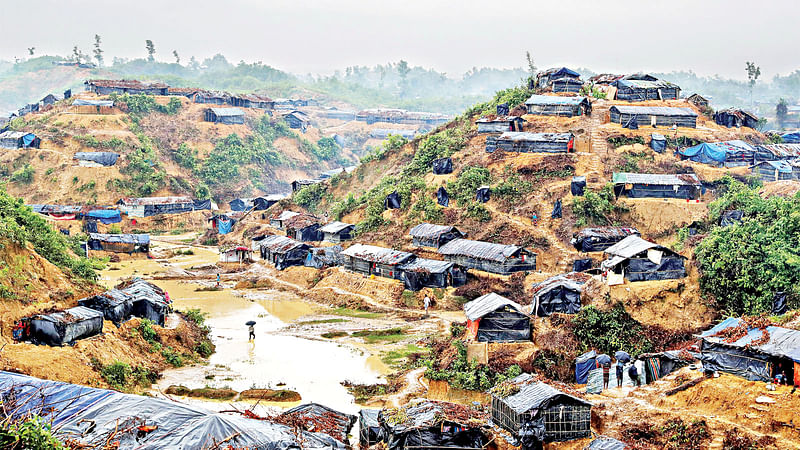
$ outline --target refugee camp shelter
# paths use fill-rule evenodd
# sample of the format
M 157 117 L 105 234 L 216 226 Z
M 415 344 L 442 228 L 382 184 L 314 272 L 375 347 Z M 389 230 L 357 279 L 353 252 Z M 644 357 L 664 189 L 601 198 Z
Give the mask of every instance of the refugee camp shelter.
M 253 108 L 269 110 L 274 109 L 275 102 L 269 97 L 257 94 L 252 93 L 248 94 L 239 94 L 231 95 L 230 100 L 230 104 L 236 107 Z
M 795 132 L 785 133 L 781 135 L 784 144 L 800 144 L 800 132 Z
M 303 132 L 305 132 L 309 126 L 310 120 L 307 114 L 306 114 L 301 111 L 295 110 L 288 113 L 283 116 L 284 121 L 288 124 L 290 128 L 295 129 L 299 129 Z
M 77 152 L 74 157 L 80 167 L 107 167 L 115 165 L 120 155 L 118 153 L 108 152 Z
M 499 244 L 463 239 L 455 239 L 439 247 L 438 251 L 445 259 L 463 267 L 501 274 L 510 274 L 514 272 L 536 270 L 536 254 L 519 246 Z
M 197 449 L 218 447 L 220 442 L 232 448 L 289 450 L 307 448 L 344 450 L 349 447 L 326 434 L 308 432 L 265 420 L 253 420 L 244 416 L 209 411 L 193 405 L 139 395 L 119 393 L 115 391 L 40 379 L 8 372 L 0 372 L 0 395 L 5 399 L 15 398 L 17 407 L 13 412 L 18 418 L 38 414 L 48 423 L 52 423 L 63 433 L 88 448 L 99 442 L 114 441 L 121 449 L 136 448 L 142 450 L 177 449 Z M 140 431 L 136 418 L 152 428 L 149 432 Z M 132 422 L 134 426 L 123 426 Z
M 479 133 L 493 133 L 511 131 L 523 131 L 523 124 L 525 121 L 519 116 L 513 116 L 509 115 L 503 116 L 494 116 L 484 117 L 477 120 L 476 123 Z
M 658 380 L 681 368 L 690 364 L 694 358 L 685 351 L 662 351 L 664 352 L 640 354 L 636 359 L 643 362 L 644 367 L 645 383 L 650 383 Z M 685 353 L 688 357 L 684 357 Z
M 554 313 L 575 314 L 581 309 L 581 296 L 585 283 L 591 279 L 591 276 L 580 272 L 572 272 L 551 277 L 541 282 L 534 284 L 532 288 L 533 298 L 531 313 L 541 317 L 547 317 Z
M 357 419 L 355 415 L 347 414 L 317 403 L 308 403 L 299 405 L 281 413 L 280 417 L 291 423 L 300 423 L 300 429 L 308 431 L 319 431 L 319 424 L 325 424 L 325 432 L 333 437 L 339 442 L 347 443 L 349 434 Z
M 685 257 L 667 248 L 645 240 L 636 235 L 631 235 L 604 251 L 609 258 L 601 263 L 601 267 L 608 272 L 608 284 L 623 284 L 623 278 L 631 282 L 676 279 L 686 277 L 686 270 L 684 265 Z
M 449 286 L 460 286 L 466 283 L 466 272 L 450 262 L 423 258 L 415 258 L 407 262 L 399 265 L 397 269 L 401 271 L 406 288 L 412 291 L 420 291 L 423 287 L 438 288 L 445 288 Z
M 587 115 L 591 115 L 591 103 L 587 97 L 566 97 L 547 95 L 538 95 L 534 94 L 525 103 L 528 114 L 539 115 L 547 115 L 569 117 Z
M 103 313 L 83 306 L 79 306 L 61 311 L 37 315 L 31 318 L 29 322 L 29 338 L 33 343 L 55 346 L 70 345 L 78 340 L 93 336 L 101 333 L 103 329 Z
M 204 110 L 204 121 L 209 122 L 225 124 L 243 124 L 245 115 L 241 109 L 237 108 L 208 108 Z
M 39 148 L 40 144 L 40 139 L 35 134 L 22 131 L 7 131 L 0 133 L 0 148 L 10 149 L 33 148 Z
M 486 152 L 491 153 L 498 150 L 509 152 L 559 153 L 573 152 L 574 142 L 574 135 L 571 133 L 543 133 L 521 132 L 506 132 L 499 136 L 489 136 L 486 140 Z
M 521 305 L 509 299 L 492 292 L 479 297 L 465 304 L 464 311 L 467 318 L 467 336 L 478 342 L 519 342 L 530 341 L 532 336 L 531 331 L 530 316 L 525 313 Z
M 631 227 L 625 227 L 606 226 L 602 227 L 593 227 L 585 228 L 575 233 L 570 241 L 574 248 L 580 252 L 598 252 L 603 251 L 625 238 L 631 235 L 640 235 L 639 231 L 635 228 Z
M 614 172 L 612 178 L 616 196 L 625 196 L 631 198 L 664 198 L 697 199 L 701 193 L 701 185 L 698 177 L 694 174 L 657 174 L 621 173 Z
M 42 106 L 46 106 L 55 104 L 58 100 L 58 99 L 55 95 L 51 93 L 52 94 L 47 94 L 47 95 L 39 101 Z
M 425 247 L 438 248 L 454 239 L 465 237 L 465 234 L 453 226 L 432 224 L 428 223 L 420 223 L 412 228 L 408 233 L 412 238 L 412 242 L 415 247 Z
M 323 233 L 319 231 L 322 226 L 318 217 L 308 214 L 297 214 L 283 222 L 283 228 L 286 232 L 287 236 L 303 242 L 312 241 L 321 241 L 323 238 Z
M 170 197 L 157 197 L 123 198 L 116 202 L 120 211 L 126 214 L 130 217 L 148 217 L 161 214 L 175 214 L 193 211 L 197 209 L 211 209 L 210 201 L 196 201 L 189 197 L 181 196 L 174 196 Z
M 77 220 L 84 208 L 83 206 L 75 205 L 40 205 L 32 204 L 34 205 L 29 205 L 34 212 L 47 216 L 55 220 Z
M 219 261 L 223 263 L 248 263 L 253 262 L 252 255 L 252 249 L 244 246 L 232 246 L 234 247 L 222 248 L 220 250 L 220 256 Z
M 376 275 L 396 279 L 402 279 L 402 272 L 398 267 L 416 257 L 412 253 L 404 252 L 387 248 L 361 244 L 354 244 L 341 253 L 343 267 L 349 270 L 367 275 Z
M 268 195 L 250 198 L 238 198 L 229 202 L 229 205 L 232 211 L 246 211 L 252 209 L 256 211 L 262 211 L 267 209 L 282 199 L 286 198 L 286 196 L 282 194 L 270 194 Z
M 99 95 L 106 95 L 114 93 L 119 94 L 124 94 L 137 95 L 141 94 L 150 95 L 168 95 L 168 85 L 160 82 L 146 82 L 135 80 L 106 80 L 95 79 L 83 82 L 87 91 L 93 92 Z
M 753 113 L 739 109 L 733 108 L 729 108 L 715 112 L 713 117 L 715 122 L 719 125 L 730 128 L 734 127 L 738 128 L 743 126 L 755 129 L 758 127 L 758 117 Z
M 319 230 L 322 234 L 322 240 L 334 243 L 338 243 L 353 239 L 353 234 L 355 231 L 355 225 L 336 221 L 323 225 Z
M 687 98 L 687 101 L 693 105 L 701 109 L 710 107 L 710 101 L 704 97 L 696 93 L 694 93 Z
M 761 161 L 768 160 L 791 159 L 800 158 L 800 143 L 785 143 L 781 144 L 767 144 L 756 146 L 755 160 L 756 162 Z
M 286 210 L 275 214 L 270 220 L 270 226 L 277 228 L 282 230 L 285 229 L 285 223 L 290 219 L 300 214 L 301 213 Z
M 530 374 L 524 373 L 507 382 L 517 388 L 516 392 L 506 396 L 492 393 L 491 412 L 492 422 L 511 432 L 520 442 L 523 449 L 533 449 L 545 442 L 561 442 L 591 437 L 591 413 L 592 403 L 578 397 L 564 393 L 543 382 L 535 381 Z
M 75 98 L 69 110 L 71 113 L 82 114 L 112 114 L 114 111 L 114 101 L 110 100 L 96 100 Z
M 540 89 L 550 89 L 554 92 L 579 92 L 583 84 L 580 80 L 580 75 L 579 73 L 565 67 L 553 68 L 537 73 L 536 80 L 536 86 Z
M 587 384 L 589 372 L 597 368 L 596 359 L 598 355 L 596 351 L 591 350 L 579 356 L 575 360 L 575 383 L 580 384 Z
M 687 159 L 692 161 L 715 166 L 734 167 L 751 165 L 754 161 L 756 149 L 746 142 L 739 140 L 733 140 L 724 142 L 708 143 L 702 143 L 694 146 L 679 150 L 678 153 L 683 160 Z
M 680 87 L 672 83 L 658 79 L 649 75 L 629 75 L 611 83 L 616 89 L 616 99 L 633 102 L 638 102 L 652 100 L 677 100 L 680 95 Z
M 385 432 L 378 421 L 378 416 L 381 410 L 371 409 L 361 409 L 358 416 L 359 426 L 359 443 L 360 447 L 365 449 L 382 442 L 385 442 L 386 438 Z
M 275 266 L 278 270 L 282 270 L 287 267 L 292 266 L 301 266 L 303 265 L 309 251 L 309 245 L 295 240 L 285 236 L 274 235 L 264 237 L 260 242 L 259 246 L 261 259 L 269 262 Z
M 764 182 L 770 182 L 784 180 L 791 180 L 793 177 L 793 167 L 787 160 L 774 160 L 770 161 L 762 161 L 757 163 L 750 167 L 751 172 Z
M 224 235 L 230 233 L 237 220 L 226 214 L 216 214 L 207 219 L 211 224 L 211 229 L 216 230 L 219 235 Z
M 610 118 L 611 122 L 620 124 L 626 128 L 637 128 L 647 126 L 659 126 L 672 127 L 672 126 L 696 128 L 696 124 L 698 115 L 692 109 L 684 107 L 640 106 L 614 105 L 610 108 Z
M 756 328 L 748 328 L 747 333 L 732 342 L 722 332 L 742 325 L 740 318 L 728 318 L 700 335 L 701 341 L 701 359 L 704 369 L 725 372 L 754 381 L 768 381 L 783 370 L 791 383 L 792 379 L 795 386 L 800 386 L 800 331 L 770 325 L 764 330 Z
M 306 186 L 322 183 L 324 181 L 320 179 L 303 179 L 299 180 L 296 180 L 291 183 L 292 191 L 295 192 L 301 189 Z
M 150 238 L 149 234 L 112 234 L 90 233 L 88 240 L 88 249 L 91 250 L 133 254 L 134 253 L 149 253 Z
M 78 305 L 93 309 L 102 313 L 105 319 L 110 321 L 118 326 L 130 317 L 133 304 L 133 298 L 125 292 L 115 289 L 111 290 L 78 300 Z
M 382 409 L 378 416 L 378 421 L 385 431 L 387 450 L 438 449 L 470 450 L 486 448 L 489 440 L 482 427 L 488 420 L 487 415 L 481 411 L 470 407 L 451 403 L 428 400 L 420 400 L 403 406 L 395 410 Z
M 160 326 L 164 326 L 167 314 L 171 311 L 171 301 L 166 291 L 155 285 L 137 277 L 131 280 L 120 283 L 115 288 L 128 295 L 132 298 L 132 302 L 131 315 L 136 317 L 145 318 L 152 321 Z

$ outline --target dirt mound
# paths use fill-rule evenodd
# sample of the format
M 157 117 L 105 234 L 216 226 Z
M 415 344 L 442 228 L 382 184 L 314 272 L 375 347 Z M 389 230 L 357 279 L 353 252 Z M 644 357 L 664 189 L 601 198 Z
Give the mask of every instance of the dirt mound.
M 765 197 L 777 196 L 786 197 L 790 197 L 800 192 L 800 181 L 789 180 L 766 183 L 759 193 Z

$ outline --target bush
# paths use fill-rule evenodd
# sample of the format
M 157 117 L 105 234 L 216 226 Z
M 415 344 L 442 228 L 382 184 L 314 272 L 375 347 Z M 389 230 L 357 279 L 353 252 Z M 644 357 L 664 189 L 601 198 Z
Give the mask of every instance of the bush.
M 0 448 L 5 449 L 46 450 L 59 450 L 64 448 L 61 442 L 53 436 L 51 424 L 37 415 L 33 415 L 20 419 L 6 418 L 0 426 Z
M 337 156 L 340 152 L 340 148 L 333 138 L 329 137 L 323 137 L 318 140 L 317 145 L 313 147 L 312 153 L 320 160 L 330 160 Z
M 606 141 L 611 144 L 613 148 L 617 148 L 622 146 L 629 145 L 640 144 L 645 145 L 645 141 L 644 137 L 640 136 L 635 136 L 631 137 L 625 136 L 609 136 Z
M 214 345 L 208 340 L 203 340 L 196 345 L 194 351 L 204 358 L 209 358 L 214 351 Z
M 197 167 L 198 164 L 197 151 L 191 148 L 185 143 L 181 143 L 177 150 L 172 154 L 173 158 L 178 165 L 185 168 L 193 170 Z
M 199 309 L 193 308 L 185 311 L 183 313 L 187 320 L 193 322 L 200 327 L 204 326 L 205 320 L 208 314 L 203 312 Z
M 580 227 L 590 225 L 611 225 L 613 222 L 611 215 L 615 213 L 624 212 L 624 208 L 616 205 L 615 200 L 616 200 L 613 189 L 613 184 L 609 183 L 598 192 L 586 191 L 583 197 L 573 197 L 572 204 L 572 211 L 576 218 L 576 225 Z
M 160 338 L 158 334 L 154 328 L 153 329 L 154 322 L 148 319 L 141 319 L 140 323 L 137 329 L 144 340 L 151 344 L 159 342 Z
M 458 350 L 458 356 L 447 368 L 440 370 L 435 368 L 431 360 L 426 361 L 427 368 L 425 374 L 428 379 L 447 381 L 453 388 L 485 392 L 501 382 L 517 376 L 522 372 L 520 366 L 512 365 L 502 372 L 495 371 L 491 367 L 468 360 L 466 346 L 462 341 L 456 340 L 452 344 Z
M 476 191 L 480 186 L 490 184 L 492 180 L 491 175 L 488 169 L 481 167 L 465 167 L 456 179 L 448 182 L 446 188 L 450 196 L 456 200 L 459 206 L 465 206 L 475 201 Z
M 621 302 L 617 303 L 613 308 L 607 311 L 600 310 L 593 306 L 584 307 L 574 317 L 572 321 L 575 335 L 583 346 L 584 350 L 595 349 L 605 353 L 612 354 L 616 351 L 621 350 L 627 351 L 633 357 L 652 351 L 654 347 L 652 342 L 644 336 L 645 331 L 641 324 L 633 319 L 627 312 Z
M 305 186 L 294 194 L 293 199 L 297 204 L 313 212 L 316 211 L 319 204 L 325 196 L 327 191 L 327 184 L 323 183 L 318 183 Z
M 25 166 L 17 170 L 12 173 L 10 178 L 11 182 L 16 182 L 26 184 L 30 184 L 34 178 L 35 170 L 30 164 L 26 164 Z
M 462 148 L 467 143 L 466 132 L 467 121 L 463 121 L 459 126 L 447 129 L 428 136 L 421 141 L 416 151 L 412 160 L 404 169 L 404 174 L 415 175 L 421 175 L 431 170 L 432 162 L 436 159 L 448 157 Z

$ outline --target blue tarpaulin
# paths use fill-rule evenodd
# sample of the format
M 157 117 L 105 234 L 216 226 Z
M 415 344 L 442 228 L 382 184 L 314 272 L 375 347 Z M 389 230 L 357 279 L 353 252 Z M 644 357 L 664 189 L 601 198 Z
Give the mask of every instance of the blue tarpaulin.
M 593 350 L 577 357 L 575 363 L 575 367 L 576 384 L 586 384 L 588 380 L 588 375 L 590 371 L 596 368 L 596 359 L 597 353 Z
M 28 148 L 32 144 L 36 137 L 34 134 L 27 134 L 22 137 L 23 146 Z
M 84 217 L 88 218 L 92 218 L 97 220 L 104 224 L 108 224 L 117 223 L 121 222 L 121 216 L 119 210 L 93 210 L 84 214 Z
M 231 219 L 227 220 L 218 217 L 217 222 L 217 229 L 219 235 L 224 235 L 230 233 L 232 229 L 233 225 L 235 221 Z
M 722 145 L 711 143 L 703 143 L 698 145 L 684 149 L 679 151 L 680 155 L 693 161 L 708 164 L 721 163 L 726 160 L 726 150 Z
M 800 132 L 794 132 L 792 133 L 788 133 L 781 136 L 783 140 L 783 143 L 788 144 L 793 143 L 800 144 Z
M 655 151 L 659 153 L 663 153 L 667 147 L 667 143 L 666 139 L 663 135 L 656 133 L 652 133 L 651 136 L 650 147 Z
M 120 155 L 116 153 L 110 152 L 79 152 L 75 154 L 75 159 L 82 161 L 91 161 L 100 164 L 104 166 L 113 166 L 117 161 Z

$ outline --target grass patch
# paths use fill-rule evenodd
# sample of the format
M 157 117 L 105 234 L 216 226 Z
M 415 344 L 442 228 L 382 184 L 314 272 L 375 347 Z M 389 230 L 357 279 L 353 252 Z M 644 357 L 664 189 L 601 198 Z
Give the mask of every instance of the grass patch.
M 328 332 L 321 334 L 321 337 L 329 339 L 335 339 L 333 338 L 343 337 L 348 335 L 346 332 L 342 331 L 336 331 L 334 332 Z
M 376 319 L 382 317 L 381 313 L 370 312 L 366 311 L 356 310 L 342 307 L 338 307 L 331 310 L 331 314 L 348 317 L 368 319 Z
M 397 342 L 406 338 L 407 336 L 402 328 L 397 327 L 393 328 L 376 330 L 363 330 L 352 333 L 351 336 L 363 338 L 367 343 L 388 342 Z
M 381 360 L 387 365 L 395 369 L 401 369 L 405 367 L 409 361 L 408 359 L 410 355 L 421 354 L 426 354 L 430 352 L 430 349 L 421 347 L 414 344 L 407 344 L 405 347 L 398 349 L 388 351 L 382 354 Z

